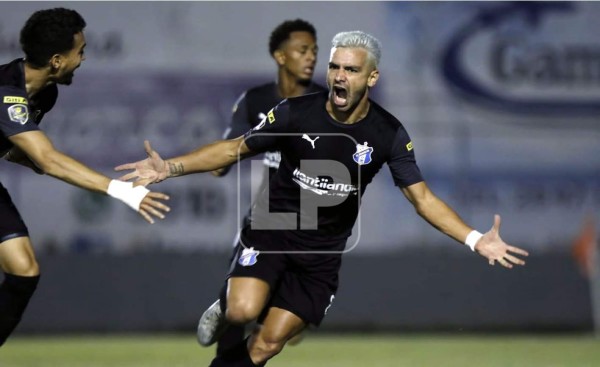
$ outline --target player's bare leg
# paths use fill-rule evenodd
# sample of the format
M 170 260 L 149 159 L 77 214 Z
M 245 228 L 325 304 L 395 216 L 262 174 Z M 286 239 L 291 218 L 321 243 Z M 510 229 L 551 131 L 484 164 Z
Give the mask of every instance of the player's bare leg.
M 256 278 L 246 277 L 233 277 L 228 280 L 228 285 L 226 297 L 226 306 L 222 313 L 221 322 L 225 322 L 230 324 L 243 325 L 255 320 L 260 316 L 268 300 L 270 293 L 270 286 L 264 281 Z M 255 364 L 251 359 L 248 348 L 248 339 L 243 339 L 236 345 L 217 355 L 210 364 L 210 367 L 241 366 L 253 367 L 262 364 Z M 257 331 L 257 333 L 264 328 L 260 327 Z M 209 335 L 198 335 L 204 338 Z M 212 338 L 216 341 L 218 336 Z
M 5 278 L 3 282 L 0 286 L 0 346 L 4 343 L 13 330 L 17 326 L 28 303 L 37 286 L 39 278 L 39 267 L 32 248 L 29 237 L 22 236 L 4 241 L 0 243 L 0 266 L 5 274 Z
M 8 273 L 23 276 L 32 276 L 39 275 L 39 269 L 29 237 L 23 236 L 10 239 L 0 243 L 0 268 L 6 273 Z
M 266 282 L 257 278 L 243 277 L 233 277 L 228 280 L 228 285 L 226 297 L 226 306 L 219 300 L 209 307 L 200 318 L 197 335 L 199 343 L 204 346 L 209 346 L 216 342 L 220 336 L 225 330 L 228 324 L 244 325 L 256 319 L 260 314 L 265 306 L 269 296 L 270 288 Z
M 287 342 L 305 329 L 307 325 L 301 318 L 289 311 L 275 307 L 271 307 L 268 312 L 262 326 L 255 329 L 248 342 L 248 349 L 250 357 L 255 365 L 261 365 L 279 353 Z
M 260 315 L 268 300 L 270 289 L 268 283 L 258 278 L 244 277 L 231 277 L 228 281 L 226 318 L 228 322 L 239 325 L 243 325 L 256 319 Z
M 305 336 L 305 332 L 300 332 L 291 338 L 287 343 L 287 345 L 292 346 L 296 346 L 302 342 L 304 340 Z

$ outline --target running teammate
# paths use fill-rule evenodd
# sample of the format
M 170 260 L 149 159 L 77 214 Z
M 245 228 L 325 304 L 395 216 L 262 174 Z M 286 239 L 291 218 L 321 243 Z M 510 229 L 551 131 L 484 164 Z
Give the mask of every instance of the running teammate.
M 89 190 L 107 194 L 121 200 L 138 212 L 149 222 L 153 224 L 153 217 L 163 218 L 169 208 L 159 201 L 169 199 L 166 195 L 149 191 L 143 186 L 134 186 L 130 183 L 111 179 L 93 170 L 55 149 L 48 136 L 39 129 L 38 125 L 46 113 L 52 109 L 58 97 L 57 84 L 70 85 L 75 71 L 84 59 L 85 38 L 83 30 L 87 24 L 77 11 L 61 8 L 36 11 L 27 21 L 21 31 L 20 38 L 25 57 L 0 66 L 0 153 L 5 159 L 31 168 L 38 173 L 44 173 L 70 184 Z M 37 286 L 39 278 L 39 267 L 36 261 L 27 228 L 5 188 L 0 183 L 0 266 L 4 274 L 4 280 L 0 287 L 0 346 L 4 343 L 19 322 L 28 303 Z

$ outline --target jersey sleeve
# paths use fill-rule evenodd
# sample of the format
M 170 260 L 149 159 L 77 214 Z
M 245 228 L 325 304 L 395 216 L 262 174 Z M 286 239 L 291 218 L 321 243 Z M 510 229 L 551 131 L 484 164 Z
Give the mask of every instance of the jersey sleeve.
M 14 89 L 4 88 L 0 88 L 0 98 L 2 99 L 0 107 L 0 130 L 5 137 L 8 137 L 22 132 L 39 130 L 34 117 L 29 109 L 28 100 L 22 92 Z
M 389 161 L 387 162 L 391 172 L 395 184 L 400 187 L 406 187 L 424 180 L 417 165 L 412 142 L 405 129 L 401 127 L 398 130 L 395 137 Z
M 233 109 L 232 118 L 230 123 L 223 135 L 223 139 L 233 139 L 238 137 L 242 135 L 252 128 L 253 124 L 248 115 L 247 100 L 247 95 L 245 91 L 238 99 L 234 105 Z
M 268 151 L 275 151 L 280 150 L 278 147 L 278 143 L 283 136 L 282 134 L 289 132 L 290 116 L 290 108 L 288 100 L 284 100 L 268 112 L 265 118 L 255 127 L 247 132 L 244 137 L 246 144 L 251 151 L 258 153 Z

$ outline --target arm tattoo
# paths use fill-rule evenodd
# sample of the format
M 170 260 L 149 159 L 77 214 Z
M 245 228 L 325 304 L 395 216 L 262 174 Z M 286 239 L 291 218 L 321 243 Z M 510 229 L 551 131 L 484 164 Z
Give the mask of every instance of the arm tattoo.
M 182 175 L 184 171 L 184 168 L 182 163 L 176 163 L 168 162 L 169 168 L 169 173 L 168 173 L 170 177 L 173 177 Z

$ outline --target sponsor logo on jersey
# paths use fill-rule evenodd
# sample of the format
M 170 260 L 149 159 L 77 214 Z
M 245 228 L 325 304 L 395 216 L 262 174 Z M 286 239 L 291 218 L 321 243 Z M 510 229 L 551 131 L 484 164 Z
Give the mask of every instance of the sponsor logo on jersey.
M 3 101 L 4 103 L 11 104 L 15 103 L 22 104 L 28 104 L 28 103 L 27 99 L 23 97 L 13 96 L 4 96 Z
M 359 144 L 357 144 L 357 150 L 353 155 L 353 157 L 354 161 L 360 165 L 364 165 L 369 164 L 372 160 L 371 155 L 374 149 L 373 147 L 369 147 L 367 142 L 366 141 L 363 145 Z
M 17 104 L 10 106 L 7 110 L 10 121 L 16 122 L 22 125 L 23 125 L 28 121 L 29 115 L 27 106 L 23 104 Z
M 307 140 L 311 145 L 314 150 L 315 148 L 315 143 L 318 138 L 319 140 L 319 136 L 318 136 L 313 139 L 310 138 L 307 134 L 303 134 L 302 137 L 302 139 Z
M 313 192 L 319 195 L 337 196 L 346 197 L 350 194 L 357 194 L 357 189 L 354 185 L 342 183 L 334 183 L 332 177 L 311 177 L 302 172 L 297 167 L 293 173 L 293 181 L 297 183 L 302 188 Z
M 256 250 L 252 247 L 248 248 L 243 249 L 242 253 L 238 261 L 239 264 L 245 267 L 247 266 L 251 266 L 257 263 L 257 258 L 260 253 L 260 252 Z
M 412 141 L 410 142 L 407 144 L 406 143 L 406 147 L 407 151 L 411 151 L 413 149 L 413 145 Z
M 267 115 L 269 123 L 272 124 L 274 121 L 275 123 L 275 118 L 273 110 L 270 110 Z

